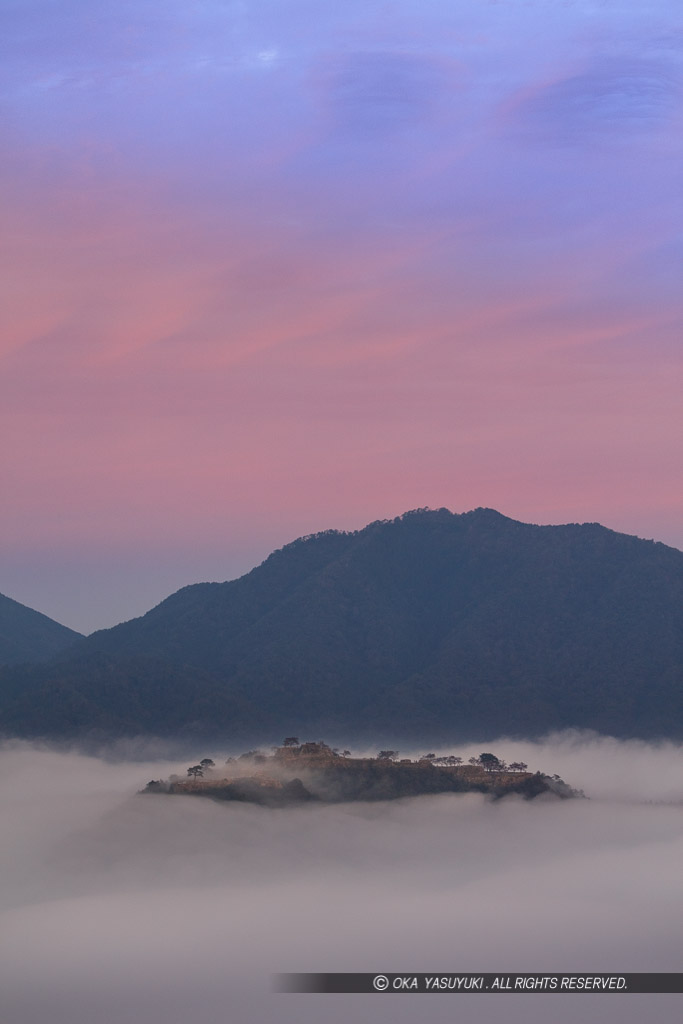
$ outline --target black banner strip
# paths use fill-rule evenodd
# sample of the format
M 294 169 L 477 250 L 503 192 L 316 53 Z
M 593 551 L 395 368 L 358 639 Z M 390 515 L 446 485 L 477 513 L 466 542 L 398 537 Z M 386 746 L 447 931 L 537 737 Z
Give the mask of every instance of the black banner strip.
M 376 994 L 399 993 L 522 993 L 526 994 L 545 993 L 683 993 L 683 973 L 500 973 L 422 973 L 408 972 L 403 974 L 341 973 L 296 973 L 276 975 L 273 979 L 273 991 L 287 993 L 371 993 Z

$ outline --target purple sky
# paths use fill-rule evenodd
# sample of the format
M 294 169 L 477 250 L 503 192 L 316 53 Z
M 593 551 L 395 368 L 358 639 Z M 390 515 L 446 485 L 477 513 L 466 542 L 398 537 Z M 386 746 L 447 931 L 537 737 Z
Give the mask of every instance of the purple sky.
M 131 617 L 187 582 L 238 576 L 284 542 L 321 528 L 352 528 L 424 505 L 464 511 L 482 504 L 530 522 L 592 521 L 683 547 L 681 467 L 681 156 L 683 148 L 683 10 L 675 0 L 575 3 L 529 0 L 362 3 L 105 0 L 4 0 L 0 69 L 3 330 L 0 343 L 0 472 L 3 483 L 0 590 L 84 632 Z

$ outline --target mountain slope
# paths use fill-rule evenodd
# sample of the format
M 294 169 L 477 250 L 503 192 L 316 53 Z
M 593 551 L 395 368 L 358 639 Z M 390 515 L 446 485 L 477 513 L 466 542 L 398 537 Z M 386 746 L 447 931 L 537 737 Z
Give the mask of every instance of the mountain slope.
M 0 594 L 0 664 L 18 664 L 24 662 L 34 662 L 49 659 L 81 638 L 80 634 L 58 623 L 46 616 Z
M 616 533 L 596 524 L 542 527 L 519 523 L 487 509 L 464 514 L 422 510 L 348 534 L 329 532 L 293 542 L 240 580 L 185 588 L 139 619 L 93 635 L 75 647 L 68 665 L 52 665 L 42 683 L 5 680 L 5 730 L 36 731 L 37 685 L 45 702 L 56 686 L 96 706 L 99 728 L 111 715 L 114 729 L 168 731 L 186 719 L 214 734 L 310 732 L 314 735 L 469 736 L 506 732 L 532 736 L 557 727 L 587 727 L 620 735 L 683 736 L 683 553 L 663 545 Z M 95 659 L 108 663 L 107 715 L 103 713 L 101 686 L 84 667 Z M 144 664 L 155 663 L 155 686 L 146 682 Z M 48 728 L 43 714 L 39 732 Z

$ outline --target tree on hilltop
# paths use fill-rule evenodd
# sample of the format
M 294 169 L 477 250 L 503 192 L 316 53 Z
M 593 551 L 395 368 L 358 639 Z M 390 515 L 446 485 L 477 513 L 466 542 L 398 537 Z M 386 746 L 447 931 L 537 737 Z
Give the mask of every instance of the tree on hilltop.
M 496 756 L 489 752 L 482 752 L 479 757 L 479 762 L 488 773 L 495 770 L 500 770 L 501 764 L 500 760 Z
M 204 772 L 201 765 L 195 765 L 187 768 L 187 775 L 195 779 L 199 777 L 203 777 Z

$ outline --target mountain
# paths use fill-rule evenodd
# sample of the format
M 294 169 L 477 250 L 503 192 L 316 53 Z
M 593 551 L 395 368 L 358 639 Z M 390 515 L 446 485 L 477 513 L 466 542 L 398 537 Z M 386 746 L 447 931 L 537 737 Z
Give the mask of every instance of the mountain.
M 243 578 L 222 584 L 198 584 L 182 589 L 143 616 L 80 641 L 65 658 L 38 669 L 4 672 L 0 680 L 0 727 L 6 732 L 33 736 L 85 731 L 263 737 L 306 732 L 314 737 L 465 738 L 503 733 L 530 736 L 565 727 L 591 728 L 620 736 L 683 737 L 683 553 L 664 545 L 613 532 L 597 524 L 542 526 L 519 523 L 487 508 L 459 515 L 443 510 L 420 510 L 349 533 L 327 531 L 288 544 Z
M 15 664 L 47 660 L 70 646 L 77 640 L 81 638 L 80 634 L 56 622 L 44 615 L 0 594 L 0 665 Z

